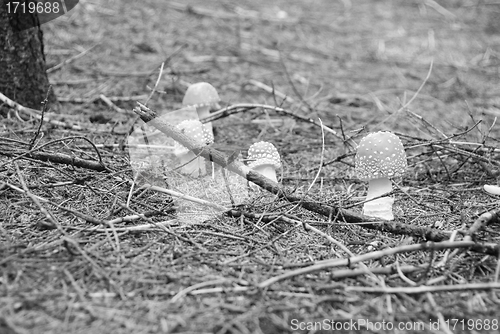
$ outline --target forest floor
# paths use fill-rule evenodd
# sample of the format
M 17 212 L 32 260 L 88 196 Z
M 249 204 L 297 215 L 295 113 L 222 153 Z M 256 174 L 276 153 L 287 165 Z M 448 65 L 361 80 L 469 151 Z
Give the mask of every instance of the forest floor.
M 10 111 L 0 127 L 0 154 L 0 174 L 0 333 L 325 333 L 334 332 L 373 333 L 498 333 L 500 308 L 500 225 L 497 215 L 499 197 L 484 192 L 483 184 L 497 185 L 499 176 L 500 100 L 500 4 L 481 0 L 343 1 L 318 0 L 240 1 L 174 1 L 84 0 L 63 17 L 43 25 L 49 79 L 60 102 L 60 111 L 45 113 L 43 123 L 32 114 Z M 141 121 L 133 111 L 138 101 L 159 112 L 179 110 L 188 85 L 202 80 L 211 83 L 219 92 L 222 108 L 244 103 L 257 105 L 214 121 L 217 149 L 246 151 L 251 143 L 262 140 L 272 142 L 281 154 L 283 167 L 279 180 L 285 190 L 305 200 L 296 204 L 258 190 L 230 212 L 210 214 L 207 219 L 177 220 L 169 194 L 130 187 L 134 177 L 127 144 L 131 127 Z M 356 145 L 366 134 L 383 129 L 399 135 L 407 152 L 408 172 L 394 185 L 394 222 L 356 224 L 350 215 L 325 216 L 303 204 L 307 201 L 360 215 L 368 184 L 357 179 L 353 169 Z M 65 155 L 79 160 L 42 161 L 42 153 L 52 157 Z M 321 131 L 320 121 L 333 131 Z M 291 115 L 312 119 L 316 125 Z M 207 198 L 220 205 L 219 197 Z

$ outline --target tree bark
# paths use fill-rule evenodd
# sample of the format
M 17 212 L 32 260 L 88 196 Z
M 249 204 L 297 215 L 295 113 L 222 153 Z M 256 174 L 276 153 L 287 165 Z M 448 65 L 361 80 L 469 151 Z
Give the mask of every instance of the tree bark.
M 18 13 L 8 13 L 5 1 L 0 0 L 0 92 L 15 101 L 23 105 L 34 109 L 41 110 L 42 106 L 41 102 L 45 99 L 49 87 L 49 83 L 46 71 L 46 67 L 43 40 L 43 33 L 40 27 L 37 14 Z M 49 95 L 49 106 L 55 106 L 57 102 L 55 95 L 52 91 Z M 33 27 L 28 29 L 25 27 Z

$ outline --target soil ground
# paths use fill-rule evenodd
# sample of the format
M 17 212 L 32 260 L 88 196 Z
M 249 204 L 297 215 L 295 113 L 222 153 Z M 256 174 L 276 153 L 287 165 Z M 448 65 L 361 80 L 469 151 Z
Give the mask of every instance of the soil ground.
M 102 160 L 108 169 L 104 171 L 0 154 L 0 333 L 329 333 L 332 323 L 346 333 L 498 333 L 500 308 L 499 261 L 500 226 L 496 214 L 499 198 L 482 190 L 485 184 L 496 185 L 500 174 L 498 161 L 500 100 L 500 4 L 490 1 L 350 1 L 306 0 L 269 1 L 174 1 L 84 0 L 65 16 L 42 26 L 50 80 L 62 106 L 57 113 L 48 113 L 35 142 L 40 152 L 61 153 L 91 161 Z M 137 116 L 131 111 L 139 100 L 160 113 L 180 109 L 187 85 L 201 81 L 210 82 L 219 91 L 221 108 L 243 103 L 262 105 L 215 121 L 217 147 L 228 150 L 241 149 L 245 157 L 250 143 L 262 140 L 274 143 L 284 162 L 281 181 L 286 190 L 320 204 L 361 212 L 367 185 L 354 175 L 355 146 L 367 133 L 386 129 L 400 135 L 408 157 L 408 172 L 395 183 L 395 223 L 383 231 L 322 215 L 263 192 L 236 209 L 250 213 L 245 219 L 218 214 L 203 222 L 171 224 L 135 231 L 130 226 L 173 221 L 170 196 L 152 191 L 135 191 L 128 202 L 133 173 L 125 143 Z M 0 152 L 23 153 L 39 129 L 40 121 L 12 112 L 1 122 Z M 457 243 L 485 211 L 495 215 L 471 237 L 484 248 L 459 248 Z M 355 259 L 363 254 L 363 259 L 301 273 L 295 270 L 339 259 Z M 439 240 L 414 231 L 437 231 L 451 240 L 448 249 L 438 249 Z M 321 131 L 321 127 L 290 116 L 290 112 L 322 123 L 336 132 Z M 118 218 L 149 212 L 150 218 L 123 220 Z M 291 275 L 267 286 L 268 279 L 287 273 Z M 281 219 L 260 219 L 250 214 L 271 214 Z M 285 115 L 263 105 L 285 108 Z

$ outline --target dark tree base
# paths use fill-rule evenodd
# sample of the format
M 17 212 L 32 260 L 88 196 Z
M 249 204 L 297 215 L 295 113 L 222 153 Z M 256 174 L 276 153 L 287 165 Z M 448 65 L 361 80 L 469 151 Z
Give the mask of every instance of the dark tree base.
M 0 2 L 0 92 L 15 101 L 23 105 L 34 109 L 41 110 L 42 106 L 41 102 L 45 99 L 49 85 L 46 69 L 43 41 L 43 33 L 37 23 L 35 28 L 20 31 L 16 28 L 27 24 L 26 20 L 38 22 L 38 17 L 36 15 L 19 15 L 7 13 L 6 8 L 3 1 Z M 49 107 L 57 107 L 57 100 L 55 95 L 52 91 L 49 97 Z

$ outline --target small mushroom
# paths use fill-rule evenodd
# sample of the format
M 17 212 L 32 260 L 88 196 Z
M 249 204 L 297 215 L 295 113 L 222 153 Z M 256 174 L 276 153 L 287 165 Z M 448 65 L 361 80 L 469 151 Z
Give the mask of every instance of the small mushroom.
M 205 159 L 201 156 L 197 156 L 192 152 L 177 141 L 174 146 L 174 153 L 180 161 L 180 173 L 196 177 L 206 175 Z M 214 142 L 213 134 L 207 130 L 205 126 L 198 120 L 186 120 L 176 125 L 177 129 L 197 142 L 199 149 Z
M 500 195 L 500 188 L 499 186 L 491 185 L 484 185 L 484 190 L 488 193 L 494 195 Z
M 268 142 L 261 141 L 251 145 L 248 151 L 248 159 L 252 161 L 249 163 L 248 167 L 275 182 L 277 182 L 276 171 L 277 169 L 281 168 L 280 156 L 275 146 Z
M 218 104 L 220 100 L 219 96 L 215 88 L 210 84 L 206 82 L 199 82 L 189 86 L 186 92 L 182 102 L 184 107 L 192 106 L 196 108 L 199 118 L 202 119 L 209 116 L 210 110 L 211 107 L 220 108 Z M 205 125 L 209 131 L 213 133 L 212 125 L 210 121 L 210 123 L 205 123 Z
M 381 196 L 392 191 L 392 183 L 390 178 L 403 176 L 407 167 L 406 155 L 402 144 L 399 138 L 391 132 L 379 131 L 368 135 L 362 139 L 359 145 L 355 159 L 356 173 L 359 179 L 369 182 L 366 200 Z M 369 216 L 375 217 L 386 220 L 394 220 L 392 205 L 395 199 L 388 197 L 382 197 L 365 203 L 363 209 L 363 214 Z

